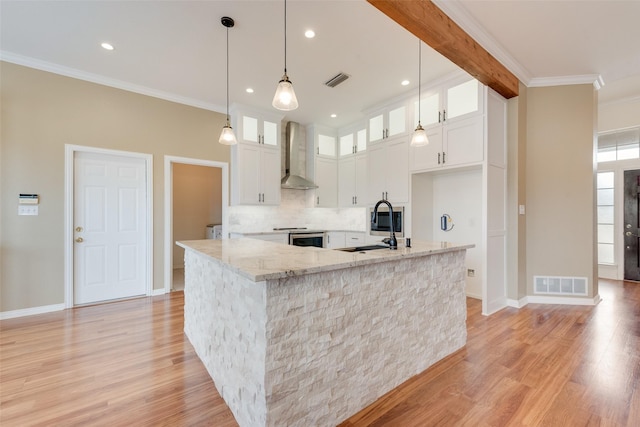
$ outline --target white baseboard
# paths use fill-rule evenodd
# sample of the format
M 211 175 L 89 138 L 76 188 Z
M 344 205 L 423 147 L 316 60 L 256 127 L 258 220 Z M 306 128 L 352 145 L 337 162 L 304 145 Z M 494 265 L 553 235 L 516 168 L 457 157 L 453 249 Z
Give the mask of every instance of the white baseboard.
M 166 292 L 164 288 L 160 288 L 162 289 L 153 289 L 151 295 L 151 296 L 155 296 L 164 295 Z
M 560 296 L 528 296 L 518 301 L 521 303 L 524 300 L 526 300 L 525 304 L 520 307 L 530 303 L 533 304 L 546 304 L 569 305 L 585 305 L 594 306 L 598 304 L 601 300 L 599 294 L 592 298 L 558 297 Z
M 527 305 L 528 301 L 527 302 L 527 297 L 524 297 L 518 300 L 511 299 L 507 299 L 507 306 L 515 308 L 521 308 Z
M 10 311 L 0 312 L 0 320 L 2 320 L 33 315 L 42 314 L 51 312 L 60 311 L 65 309 L 65 304 L 63 303 L 61 304 L 57 304 L 30 308 Z
M 480 295 L 472 293 L 467 292 L 466 295 L 466 297 L 472 298 L 480 300 L 482 300 L 482 295 Z

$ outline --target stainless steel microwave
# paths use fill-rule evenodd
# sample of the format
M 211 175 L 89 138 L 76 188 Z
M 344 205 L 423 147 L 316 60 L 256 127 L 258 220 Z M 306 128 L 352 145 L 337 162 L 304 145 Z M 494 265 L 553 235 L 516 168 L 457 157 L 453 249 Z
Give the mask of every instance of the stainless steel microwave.
M 393 219 L 390 218 L 389 208 L 386 206 L 379 206 L 377 214 L 377 219 L 375 222 L 374 213 L 374 208 L 370 208 L 370 235 L 390 237 L 391 223 L 393 223 L 393 225 L 396 237 L 404 237 L 404 207 L 393 207 Z

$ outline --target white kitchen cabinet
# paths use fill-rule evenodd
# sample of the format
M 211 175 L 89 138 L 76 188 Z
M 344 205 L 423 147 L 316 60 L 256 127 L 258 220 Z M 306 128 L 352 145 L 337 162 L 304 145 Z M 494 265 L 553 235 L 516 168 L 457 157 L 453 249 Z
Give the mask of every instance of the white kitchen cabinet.
M 417 125 L 418 119 L 418 111 L 420 110 L 420 122 L 425 129 L 432 125 L 450 123 L 468 118 L 474 116 L 481 115 L 484 111 L 483 107 L 484 92 L 483 87 L 476 79 L 466 77 L 453 79 L 446 84 L 435 87 L 429 88 L 422 93 L 420 97 L 420 108 L 418 110 L 418 102 L 416 98 L 413 103 L 413 111 L 412 118 L 413 126 Z
M 484 122 L 483 109 L 484 89 L 476 80 L 467 78 L 456 79 L 448 84 L 428 90 L 421 96 L 420 109 L 420 121 L 427 133 L 429 144 L 421 147 L 410 147 L 410 172 L 426 171 L 441 168 L 448 168 L 482 163 L 484 156 Z M 418 123 L 418 104 L 417 99 L 414 103 L 414 109 L 413 120 Z
M 406 100 L 398 103 L 390 105 L 375 111 L 369 115 L 368 124 L 368 139 L 369 143 L 377 143 L 394 137 L 408 134 L 409 127 L 407 121 L 409 116 Z
M 248 107 L 235 105 L 231 114 L 234 120 L 234 126 L 237 136 L 238 142 L 249 143 L 274 147 L 279 147 L 280 136 L 281 128 L 280 124 L 283 117 L 267 112 L 259 111 Z
M 367 133 L 366 124 L 363 123 L 344 129 L 339 132 L 338 146 L 339 158 L 342 158 L 354 155 L 366 151 L 367 145 Z
M 278 205 L 280 201 L 280 125 L 282 117 L 268 112 L 259 111 L 248 107 L 236 104 L 232 110 L 233 126 L 237 133 L 238 144 L 231 147 L 231 203 L 235 205 Z
M 338 203 L 337 189 L 338 187 L 338 180 L 337 159 L 329 159 L 315 156 L 315 170 L 314 181 L 318 187 L 315 191 L 315 207 L 336 207 Z
M 337 132 L 333 129 L 317 125 L 311 125 L 307 127 L 307 147 L 314 147 L 307 153 L 307 169 L 314 182 L 318 187 L 315 191 L 315 196 L 314 205 L 317 207 L 338 207 L 338 176 L 337 153 Z
M 368 203 L 372 204 L 382 199 L 387 200 L 392 203 L 406 203 L 409 199 L 409 145 L 406 138 L 397 138 L 370 148 L 368 151 L 367 180 L 368 190 Z
M 232 170 L 232 205 L 278 205 L 280 200 L 280 150 L 256 144 L 239 143 L 232 147 L 231 156 Z
M 333 231 L 328 231 L 326 235 L 325 247 L 329 249 L 336 249 L 340 248 L 361 246 L 365 244 L 365 232 L 355 232 Z
M 364 206 L 368 203 L 367 196 L 367 157 L 366 153 L 359 153 L 359 154 L 338 160 L 338 201 L 340 207 L 345 207 Z
M 345 232 L 345 247 L 350 247 L 361 246 L 365 244 L 365 233 L 363 232 Z
M 337 158 L 337 132 L 333 129 L 317 125 L 311 125 L 307 127 L 307 144 L 312 146 L 316 157 L 330 158 L 333 159 Z
M 425 129 L 430 143 L 425 146 L 410 148 L 410 172 L 426 171 L 441 168 L 449 168 L 482 163 L 484 155 L 484 116 L 477 116 Z
M 330 231 L 326 233 L 325 248 L 332 249 L 342 248 L 346 247 L 345 240 L 345 232 L 335 231 Z

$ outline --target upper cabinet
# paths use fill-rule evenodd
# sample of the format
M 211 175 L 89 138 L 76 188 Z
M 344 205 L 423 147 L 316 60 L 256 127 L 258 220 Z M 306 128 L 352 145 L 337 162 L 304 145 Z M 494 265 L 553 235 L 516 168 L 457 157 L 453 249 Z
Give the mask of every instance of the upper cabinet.
M 238 142 L 259 144 L 271 147 L 279 147 L 280 143 L 280 127 L 282 117 L 266 112 L 262 112 L 244 107 L 234 106 L 232 117 L 235 123 L 234 128 L 237 133 Z
M 392 203 L 406 203 L 409 199 L 409 143 L 407 138 L 395 138 L 371 148 L 368 152 L 367 175 L 367 185 L 368 203 L 373 204 L 382 199 L 386 200 Z
M 336 207 L 338 203 L 337 191 L 338 193 L 337 132 L 333 129 L 316 125 L 307 126 L 307 146 L 313 146 L 312 156 L 307 156 L 307 168 L 313 178 L 314 183 L 319 186 L 315 191 L 315 207 Z
M 422 93 L 420 99 L 420 122 L 425 129 L 430 126 L 440 124 L 448 123 L 483 114 L 483 86 L 476 80 L 468 77 L 463 79 L 457 79 L 445 85 L 429 89 Z M 413 106 L 413 118 L 412 122 L 418 123 L 418 101 L 414 99 Z
M 409 127 L 407 122 L 408 116 L 408 109 L 406 100 L 401 102 L 389 105 L 370 114 L 368 120 L 368 142 L 375 143 L 397 136 L 408 134 Z
M 337 159 L 337 132 L 333 129 L 316 125 L 312 125 L 307 128 L 307 138 L 311 137 L 313 141 L 314 152 L 316 156 L 326 158 L 333 159 Z
M 457 80 L 447 85 L 427 91 L 421 96 L 420 111 L 420 121 L 427 133 L 429 144 L 421 147 L 411 147 L 410 168 L 412 172 L 475 164 L 482 162 L 484 157 L 484 91 L 485 87 L 476 80 L 467 78 L 463 80 Z M 418 123 L 418 101 L 414 100 L 414 121 Z
M 339 157 L 342 158 L 366 151 L 367 147 L 367 128 L 365 123 L 357 123 L 359 124 L 340 130 L 338 142 Z
M 281 117 L 265 112 L 238 106 L 234 106 L 232 117 L 234 121 L 233 127 L 237 132 L 238 144 L 231 147 L 231 204 L 236 205 L 278 205 L 280 201 L 281 155 L 280 146 L 280 129 Z

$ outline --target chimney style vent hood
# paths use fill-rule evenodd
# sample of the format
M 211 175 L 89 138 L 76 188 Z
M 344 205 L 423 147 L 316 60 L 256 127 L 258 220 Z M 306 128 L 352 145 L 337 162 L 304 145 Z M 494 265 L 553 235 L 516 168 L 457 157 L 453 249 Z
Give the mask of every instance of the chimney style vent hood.
M 306 174 L 300 164 L 300 158 L 301 144 L 305 144 L 300 131 L 300 124 L 295 122 L 287 122 L 286 127 L 286 148 L 285 171 L 285 175 L 281 180 L 281 187 L 287 189 L 296 189 L 305 190 L 319 188 L 316 184 L 302 176 Z

